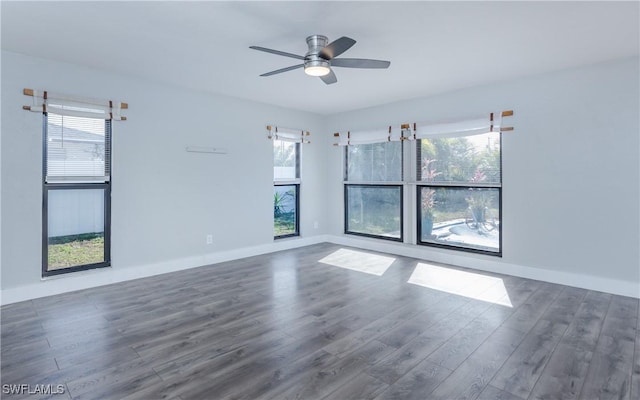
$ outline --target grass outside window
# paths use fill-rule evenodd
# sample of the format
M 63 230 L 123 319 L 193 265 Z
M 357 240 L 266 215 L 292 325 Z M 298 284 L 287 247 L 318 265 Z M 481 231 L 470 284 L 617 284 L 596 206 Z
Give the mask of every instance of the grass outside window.
M 104 235 L 100 233 L 91 233 L 87 234 L 73 235 L 49 238 L 48 251 L 48 270 L 55 270 L 104 262 Z

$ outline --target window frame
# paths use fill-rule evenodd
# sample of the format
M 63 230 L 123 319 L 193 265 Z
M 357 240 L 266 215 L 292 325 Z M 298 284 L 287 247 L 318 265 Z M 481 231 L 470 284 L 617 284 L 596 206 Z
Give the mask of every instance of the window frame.
M 405 148 L 404 141 L 400 141 L 400 181 L 349 181 L 348 170 L 349 172 L 349 146 L 344 146 L 343 157 L 343 187 L 343 202 L 344 206 L 343 215 L 343 230 L 344 234 L 354 235 L 397 242 L 404 242 L 404 218 L 405 212 L 404 208 L 405 172 Z M 348 187 L 368 187 L 372 188 L 379 187 L 398 187 L 400 192 L 400 238 L 395 238 L 386 236 L 357 232 L 348 230 L 349 225 L 348 206 Z M 383 143 L 392 143 L 390 142 L 380 142 Z
M 300 183 L 281 183 L 275 184 L 274 182 L 274 187 L 285 186 L 293 186 L 295 189 L 295 232 L 289 234 L 279 235 L 274 235 L 274 240 L 295 237 L 300 236 L 300 218 L 299 214 L 300 206 L 299 207 L 300 201 Z M 274 230 L 275 228 L 275 219 L 274 221 Z
M 479 254 L 502 257 L 503 251 L 503 239 L 502 235 L 503 229 L 503 216 L 502 209 L 503 205 L 502 188 L 503 175 L 502 158 L 502 133 L 498 131 L 500 154 L 499 161 L 500 181 L 492 183 L 454 182 L 431 182 L 418 180 L 416 175 L 416 202 L 415 206 L 416 212 L 416 244 L 424 246 L 446 249 Z M 421 195 L 423 187 L 428 187 L 436 190 L 440 188 L 449 188 L 472 189 L 478 188 L 495 189 L 498 191 L 498 210 L 500 218 L 498 228 L 498 251 L 485 250 L 458 245 L 454 245 L 442 243 L 428 242 L 422 240 L 422 200 Z M 415 170 L 417 171 L 420 166 L 421 154 L 421 138 L 416 141 L 415 157 L 416 161 Z
M 272 225 L 274 232 L 273 238 L 276 240 L 296 237 L 300 237 L 300 211 L 301 175 L 300 171 L 301 159 L 301 142 L 293 142 L 295 151 L 295 179 L 286 179 L 276 180 L 274 174 L 273 183 L 273 187 L 284 186 L 295 186 L 295 232 L 293 233 L 281 235 L 275 235 L 275 215 Z M 273 152 L 273 147 L 277 139 L 275 139 L 272 144 L 272 150 Z M 272 155 L 272 164 L 273 162 L 273 153 Z
M 400 242 L 404 242 L 404 206 L 403 208 L 404 200 L 404 185 L 395 183 L 385 184 L 377 183 L 373 184 L 355 183 L 344 183 L 344 190 L 344 234 L 360 236 L 391 241 Z M 351 231 L 348 228 L 349 214 L 348 191 L 350 187 L 371 188 L 398 188 L 400 197 L 399 199 L 400 209 L 400 237 L 398 238 L 380 235 Z
M 433 184 L 427 185 L 423 184 L 416 184 L 416 218 L 417 236 L 416 243 L 419 245 L 448 249 L 480 254 L 502 257 L 502 188 L 484 185 L 480 186 L 439 185 Z M 500 222 L 497 227 L 499 232 L 498 239 L 498 251 L 493 251 L 464 246 L 427 241 L 422 241 L 422 215 L 421 198 L 422 188 L 431 188 L 435 190 L 443 188 L 450 188 L 469 189 L 474 188 L 497 189 L 498 193 L 498 207 L 500 218 Z
M 96 182 L 75 182 L 68 180 L 61 182 L 47 182 L 48 156 L 48 113 L 44 112 L 43 117 L 43 144 L 42 165 L 43 169 L 42 188 L 42 277 L 47 277 L 111 266 L 111 219 L 112 145 L 112 120 L 104 120 L 105 124 L 105 175 L 108 179 Z M 48 199 L 50 190 L 90 190 L 102 189 L 104 193 L 104 261 L 98 263 L 86 264 L 53 270 L 49 270 L 49 247 L 48 226 L 49 206 Z

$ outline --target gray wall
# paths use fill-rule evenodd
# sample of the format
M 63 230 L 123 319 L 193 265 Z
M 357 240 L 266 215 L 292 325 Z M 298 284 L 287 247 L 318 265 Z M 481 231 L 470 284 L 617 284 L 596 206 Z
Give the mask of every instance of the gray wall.
M 485 114 L 490 111 L 514 110 L 515 115 L 507 121 L 515 126 L 515 131 L 503 134 L 503 258 L 471 256 L 481 260 L 543 269 L 539 276 L 544 279 L 544 270 L 583 274 L 637 283 L 640 279 L 639 252 L 639 180 L 639 66 L 637 58 L 526 78 L 511 82 L 472 88 L 432 97 L 414 99 L 332 116 L 327 127 L 329 132 L 375 128 L 413 122 L 453 120 Z M 330 147 L 328 161 L 328 194 L 330 203 L 336 205 L 329 210 L 330 233 L 340 235 L 343 231 L 342 148 Z M 461 254 L 420 247 L 423 251 L 411 253 L 429 259 L 438 253 L 438 259 L 447 261 L 447 255 Z
M 41 280 L 42 115 L 21 110 L 22 105 L 30 104 L 31 98 L 22 95 L 22 88 L 44 89 L 64 93 L 125 101 L 129 103 L 126 122 L 113 122 L 112 257 L 115 270 L 273 242 L 272 207 L 273 194 L 272 143 L 266 139 L 265 125 L 272 124 L 310 130 L 312 143 L 302 147 L 301 232 L 304 238 L 325 233 L 325 169 L 317 167 L 324 164 L 329 139 L 321 133 L 321 118 L 316 115 L 228 97 L 195 92 L 97 70 L 30 57 L 2 51 L 2 167 L 2 222 L 1 289 L 37 283 Z M 228 154 L 187 153 L 184 148 L 189 145 L 225 147 Z M 213 234 L 214 245 L 206 245 L 206 234 Z M 312 224 L 319 221 L 317 230 Z
M 639 66 L 637 58 L 411 100 L 326 117 L 223 96 L 195 92 L 102 71 L 39 59 L 2 51 L 1 191 L 1 289 L 40 286 L 41 242 L 41 161 L 42 117 L 20 109 L 31 100 L 21 94 L 24 87 L 127 101 L 130 106 L 127 122 L 113 122 L 113 175 L 112 234 L 113 272 L 122 278 L 139 266 L 151 266 L 169 260 L 196 260 L 201 256 L 225 252 L 242 256 L 242 249 L 272 244 L 272 146 L 265 136 L 266 123 L 311 130 L 311 144 L 302 146 L 302 238 L 343 238 L 342 149 L 331 146 L 335 130 L 375 128 L 407 122 L 453 120 L 497 110 L 513 109 L 515 131 L 505 134 L 503 144 L 503 258 L 467 254 L 468 266 L 490 262 L 539 269 L 542 280 L 546 270 L 639 283 L 640 206 L 639 183 Z M 461 253 L 406 245 L 408 255 L 457 263 Z M 186 153 L 187 145 L 225 147 L 229 154 Z M 112 277 L 101 273 L 92 284 L 107 283 Z M 215 244 L 206 246 L 205 235 L 213 234 Z M 76 278 L 64 277 L 57 282 L 70 282 Z

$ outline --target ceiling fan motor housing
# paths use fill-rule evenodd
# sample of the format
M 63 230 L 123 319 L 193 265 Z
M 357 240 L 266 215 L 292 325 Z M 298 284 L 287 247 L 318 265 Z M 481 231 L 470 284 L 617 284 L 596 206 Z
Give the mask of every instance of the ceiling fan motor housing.
M 305 68 L 312 67 L 330 67 L 330 62 L 319 55 L 320 50 L 327 46 L 328 42 L 328 37 L 321 35 L 313 35 L 308 37 L 307 37 L 306 41 L 308 46 L 308 51 L 305 56 L 304 64 Z

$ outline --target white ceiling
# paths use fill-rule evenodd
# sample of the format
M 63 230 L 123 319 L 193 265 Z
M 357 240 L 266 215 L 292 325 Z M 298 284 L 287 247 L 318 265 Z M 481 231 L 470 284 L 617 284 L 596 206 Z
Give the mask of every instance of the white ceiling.
M 270 2 L 2 2 L 2 49 L 132 75 L 193 89 L 214 92 L 322 114 L 330 114 L 534 74 L 632 56 L 639 54 L 639 2 Z M 332 40 L 348 35 L 358 41 L 343 57 L 384 59 L 392 61 L 389 70 L 359 70 L 335 68 L 339 83 L 328 86 L 299 69 L 271 77 L 258 77 L 261 73 L 296 64 L 298 60 L 250 50 L 251 44 L 303 55 L 306 51 L 305 37 L 312 34 L 324 34 Z

